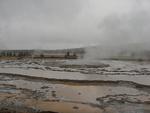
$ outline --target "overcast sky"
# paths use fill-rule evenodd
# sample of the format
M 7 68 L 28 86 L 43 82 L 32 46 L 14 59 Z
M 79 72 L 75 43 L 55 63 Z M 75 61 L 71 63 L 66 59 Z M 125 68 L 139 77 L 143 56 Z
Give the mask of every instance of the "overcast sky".
M 64 48 L 79 47 L 93 45 L 109 44 L 124 43 L 130 43 L 149 42 L 150 31 L 150 0 L 0 0 L 0 49 L 57 49 Z

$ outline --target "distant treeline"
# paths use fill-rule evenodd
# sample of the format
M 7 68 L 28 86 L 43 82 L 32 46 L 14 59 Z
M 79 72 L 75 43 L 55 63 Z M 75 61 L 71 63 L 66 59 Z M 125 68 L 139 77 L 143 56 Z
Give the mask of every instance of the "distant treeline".
M 40 58 L 67 58 L 69 59 L 74 58 L 72 59 L 76 58 L 83 57 L 84 53 L 85 53 L 84 49 L 80 48 L 75 48 L 77 49 L 71 49 L 55 50 L 0 50 L 0 57 L 17 57 L 21 58 L 25 57 Z
M 28 56 L 33 56 L 31 55 L 35 52 L 32 50 L 1 50 L 0 53 L 1 58 L 3 56 L 7 57 L 5 56 L 10 57 L 22 57 L 25 56 L 23 57 Z

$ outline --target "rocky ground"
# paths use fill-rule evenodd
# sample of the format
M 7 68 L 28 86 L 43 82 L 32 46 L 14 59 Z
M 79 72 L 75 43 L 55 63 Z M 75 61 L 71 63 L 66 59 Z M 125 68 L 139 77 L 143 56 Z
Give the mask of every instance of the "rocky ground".
M 25 60 L 4 60 L 0 61 L 0 113 L 64 113 L 150 113 L 150 62 L 123 61 L 103 60 L 99 61 L 93 60 L 33 60 L 27 59 Z

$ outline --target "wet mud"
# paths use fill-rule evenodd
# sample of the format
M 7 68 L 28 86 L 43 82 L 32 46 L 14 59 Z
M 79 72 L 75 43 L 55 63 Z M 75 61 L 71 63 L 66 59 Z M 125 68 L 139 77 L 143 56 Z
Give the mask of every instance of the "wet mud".
M 117 69 L 118 70 L 114 73 L 118 72 L 124 74 L 124 71 L 131 74 L 130 71 L 137 74 L 132 76 L 136 78 L 142 77 L 143 82 L 135 80 L 130 79 L 118 79 L 117 77 L 114 79 L 110 79 L 109 76 L 119 76 L 112 74 L 107 75 L 101 74 L 93 75 L 90 73 L 81 76 L 86 76 L 83 78 L 70 78 L 69 75 L 61 75 L 64 76 L 59 78 L 60 74 L 56 78 L 51 76 L 51 74 L 55 74 L 56 70 L 51 73 L 53 68 L 57 69 L 64 74 L 64 67 L 61 67 L 65 63 L 70 65 L 70 61 L 57 61 L 55 66 L 55 61 L 48 63 L 48 61 L 44 62 L 29 62 L 25 63 L 24 61 L 4 61 L 0 63 L 0 113 L 150 113 L 150 83 L 144 82 L 144 78 L 149 80 L 149 70 L 150 68 L 148 63 L 145 64 L 137 62 L 133 63 L 129 62 L 122 62 L 118 64 L 114 61 L 109 63 L 103 67 L 81 67 L 78 65 L 81 68 L 73 67 L 69 67 L 65 69 L 76 69 L 76 72 L 67 72 L 79 77 L 81 77 L 75 74 L 80 70 L 98 70 L 107 71 L 105 70 L 113 71 Z M 28 72 L 37 71 L 42 70 L 43 74 L 36 76 Z M 14 71 L 10 72 L 10 68 L 16 69 L 16 70 L 21 68 L 25 73 Z M 49 76 L 43 76 L 48 69 L 45 67 L 49 67 L 49 72 Z M 105 76 L 105 79 L 99 78 L 95 78 L 95 76 Z M 91 79 L 86 77 L 87 76 L 94 76 L 95 79 Z M 107 64 L 106 61 L 102 61 L 102 64 Z M 130 76 L 130 75 L 119 75 L 122 77 L 126 76 Z M 77 66 L 74 62 L 72 63 Z M 37 68 L 32 69 L 36 66 Z M 60 67 L 59 63 L 62 65 Z M 137 71 L 131 71 L 136 70 Z

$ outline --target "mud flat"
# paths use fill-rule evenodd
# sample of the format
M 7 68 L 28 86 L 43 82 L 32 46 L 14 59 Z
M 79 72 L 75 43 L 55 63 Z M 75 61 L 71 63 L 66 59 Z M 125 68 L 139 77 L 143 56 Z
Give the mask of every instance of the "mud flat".
M 149 63 L 142 62 L 103 61 L 96 63 L 98 64 L 93 63 L 97 66 L 92 67 L 93 64 L 89 63 L 86 64 L 80 61 L 32 61 L 1 61 L 0 64 L 0 113 L 64 113 L 150 113 L 150 79 L 149 72 L 150 68 Z M 76 65 L 74 66 L 68 66 L 69 65 Z M 65 64 L 68 67 L 64 67 Z M 85 71 L 88 72 L 90 73 L 85 73 Z

